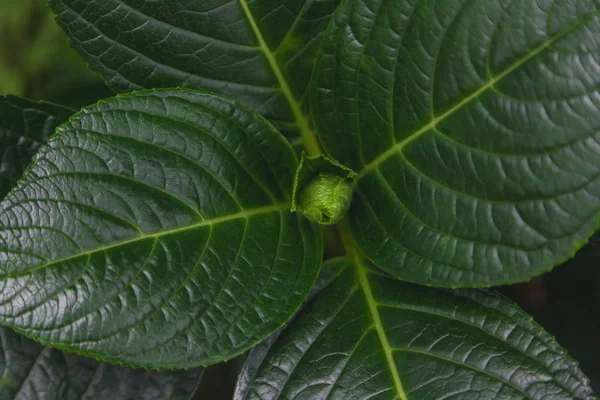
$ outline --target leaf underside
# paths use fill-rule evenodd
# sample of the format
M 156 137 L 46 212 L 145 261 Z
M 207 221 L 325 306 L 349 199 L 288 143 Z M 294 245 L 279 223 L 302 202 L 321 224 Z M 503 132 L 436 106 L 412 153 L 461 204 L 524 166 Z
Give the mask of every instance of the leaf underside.
M 239 380 L 235 399 L 398 399 L 402 400 L 475 399 L 481 400 L 514 399 L 592 399 L 589 383 L 577 366 L 547 333 L 527 315 L 503 297 L 489 290 L 461 290 L 433 289 L 399 281 L 360 261 L 337 259 L 324 264 L 324 269 L 337 269 L 337 278 L 303 308 L 296 319 L 271 343 L 260 345 L 251 352 Z
M 600 204 L 599 145 L 600 113 L 600 20 L 597 0 L 444 1 L 442 5 L 433 0 L 348 0 L 338 9 L 327 32 L 315 70 L 311 110 L 326 152 L 359 173 L 351 216 L 352 230 L 361 250 L 380 267 L 405 280 L 428 285 L 449 286 L 486 286 L 526 280 L 550 269 L 572 255 L 597 226 Z
M 63 400 L 86 400 L 99 399 L 122 400 L 187 400 L 192 397 L 202 379 L 203 369 L 199 368 L 187 371 L 163 372 L 136 370 L 109 364 L 100 363 L 95 360 L 44 347 L 22 336 L 7 328 L 0 328 L 0 352 L 4 355 L 0 360 L 0 398 L 17 400 L 28 399 Z
M 319 229 L 289 212 L 292 180 L 297 164 L 294 153 L 283 137 L 259 115 L 241 104 L 211 94 L 182 90 L 158 90 L 122 95 L 87 108 L 64 124 L 41 150 L 18 185 L 0 205 L 0 321 L 45 344 L 75 351 L 102 360 L 155 368 L 188 368 L 233 358 L 268 336 L 290 318 L 310 291 L 320 269 L 322 246 Z
M 41 103 L 13 96 L 0 97 L 0 199 L 4 197 L 22 175 L 38 148 L 54 131 L 56 127 L 67 120 L 69 116 L 73 114 L 75 110 L 48 103 Z
M 120 92 L 142 89 L 184 87 L 211 91 L 246 103 L 264 115 L 282 131 L 292 133 L 306 128 L 303 114 L 305 95 L 314 59 L 323 31 L 340 0 L 310 0 L 278 2 L 263 0 L 226 0 L 204 1 L 160 0 L 156 1 L 126 0 L 51 0 L 50 5 L 56 14 L 58 22 L 68 34 L 73 46 L 89 64 L 91 68 L 107 80 L 109 86 Z

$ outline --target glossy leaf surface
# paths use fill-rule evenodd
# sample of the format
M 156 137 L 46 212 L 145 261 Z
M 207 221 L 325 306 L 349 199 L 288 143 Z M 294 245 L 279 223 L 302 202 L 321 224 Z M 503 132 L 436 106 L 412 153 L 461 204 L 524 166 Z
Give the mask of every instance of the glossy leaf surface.
M 13 96 L 0 97 L 0 199 L 4 197 L 21 176 L 33 156 L 39 147 L 54 131 L 57 126 L 67 120 L 74 110 L 49 103 L 41 103 Z
M 319 272 L 322 252 L 321 233 L 304 219 L 289 212 L 293 178 L 297 164 L 293 151 L 282 136 L 258 114 L 244 106 L 215 95 L 184 90 L 160 90 L 123 95 L 86 108 L 61 127 L 39 154 L 17 187 L 0 206 L 0 314 L 2 322 L 46 344 L 72 350 L 104 360 L 158 368 L 182 368 L 204 365 L 234 357 L 263 339 L 284 324 L 307 296 Z
M 591 388 L 577 365 L 551 337 L 526 314 L 500 295 L 488 290 L 456 290 L 434 289 L 402 282 L 359 262 L 355 267 L 343 258 L 325 263 L 324 267 L 337 269 L 337 277 L 316 297 L 310 301 L 274 342 L 260 345 L 250 353 L 238 384 L 236 399 L 390 399 L 411 400 L 468 399 L 486 400 L 499 399 L 591 399 Z
M 222 0 L 200 1 L 166 0 L 151 1 L 133 0 L 51 0 L 50 4 L 57 16 L 57 20 L 70 37 L 73 46 L 97 73 L 103 76 L 114 90 L 125 92 L 133 89 L 181 86 L 210 91 L 241 101 L 251 106 L 267 117 L 282 131 L 308 130 L 308 126 L 303 111 L 303 104 L 316 52 L 324 29 L 339 0 L 293 0 L 289 1 L 253 0 Z
M 187 371 L 163 372 L 137 370 L 99 362 L 92 359 L 71 354 L 56 349 L 46 348 L 22 336 L 7 328 L 0 328 L 0 351 L 3 355 L 0 359 L 0 398 L 8 400 L 44 399 L 49 400 L 94 400 L 99 399 L 122 400 L 189 400 L 198 387 L 203 374 L 203 369 L 199 368 Z
M 597 0 L 444 1 L 442 5 L 433 0 L 347 0 L 338 10 L 326 37 L 315 71 L 312 111 L 327 153 L 359 173 L 351 220 L 353 232 L 362 251 L 380 267 L 405 280 L 428 285 L 451 286 L 482 286 L 527 280 L 559 264 L 581 246 L 596 227 L 600 208 L 599 146 L 600 110 L 600 20 Z

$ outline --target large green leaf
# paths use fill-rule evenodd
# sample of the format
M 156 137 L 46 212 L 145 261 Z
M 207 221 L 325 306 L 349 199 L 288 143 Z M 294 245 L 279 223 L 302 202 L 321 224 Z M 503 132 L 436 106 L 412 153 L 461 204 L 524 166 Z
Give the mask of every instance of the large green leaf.
M 592 398 L 588 382 L 573 360 L 569 358 L 548 333 L 532 321 L 530 317 L 500 295 L 486 290 L 459 290 L 433 289 L 399 281 L 358 260 L 352 262 L 339 258 L 324 265 L 324 269 L 333 268 L 338 270 L 336 279 L 308 304 L 275 341 L 260 345 L 250 353 L 238 384 L 236 399 L 388 399 L 411 400 L 470 399 L 534 399 L 555 400 Z
M 240 354 L 283 325 L 302 303 L 314 283 L 320 268 L 322 249 L 320 232 L 303 218 L 289 212 L 292 184 L 297 163 L 294 153 L 283 137 L 265 120 L 247 107 L 211 94 L 182 90 L 158 90 L 122 95 L 87 108 L 64 124 L 42 149 L 18 185 L 0 205 L 0 321 L 45 344 L 71 350 L 103 360 L 160 368 L 185 368 L 217 362 Z
M 302 105 L 321 35 L 340 0 L 294 0 L 282 2 L 269 0 L 216 0 L 204 1 L 158 0 L 153 1 L 137 0 L 49 0 L 58 21 L 70 37 L 72 45 L 86 60 L 92 69 L 102 75 L 116 91 L 129 91 L 133 89 L 181 86 L 212 91 L 241 101 L 253 107 L 272 121 L 281 131 L 299 131 L 306 135 L 311 135 Z
M 409 282 L 445 286 L 482 286 L 526 280 L 557 265 L 584 243 L 596 226 L 600 208 L 599 158 L 600 98 L 600 20 L 597 0 L 518 0 L 514 1 L 424 0 L 348 0 L 339 8 L 328 30 L 315 71 L 312 110 L 326 152 L 359 173 L 351 220 L 353 233 L 363 252 L 379 266 Z
M 74 113 L 74 110 L 48 103 L 41 103 L 13 96 L 4 97 L 0 95 L 0 199 L 4 197 L 21 176 L 33 156 L 39 147 L 50 135 L 58 125 L 66 121 L 69 116 Z
M 127 400 L 186 400 L 191 398 L 198 386 L 203 374 L 203 369 L 199 368 L 187 371 L 165 372 L 138 370 L 98 362 L 92 359 L 78 356 L 54 349 L 46 348 L 22 336 L 7 328 L 0 328 L 0 366 L 0 398 L 6 400 L 44 399 L 49 400 L 90 400 L 94 399 Z
M 0 376 L 0 398 L 17 400 L 39 398 L 43 393 L 43 398 L 48 400 L 103 399 L 127 400 L 131 399 L 174 400 L 189 399 L 196 390 L 203 373 L 202 369 L 177 372 L 156 372 L 137 370 L 101 363 L 89 358 L 85 358 L 57 350 L 43 347 L 7 328 L 0 327 Z M 32 155 L 54 130 L 57 125 L 65 121 L 75 111 L 63 107 L 47 103 L 40 103 L 12 96 L 0 97 L 0 137 L 4 151 L 1 171 L 9 176 L 0 181 L 0 196 L 4 197 L 16 179 L 20 178 Z

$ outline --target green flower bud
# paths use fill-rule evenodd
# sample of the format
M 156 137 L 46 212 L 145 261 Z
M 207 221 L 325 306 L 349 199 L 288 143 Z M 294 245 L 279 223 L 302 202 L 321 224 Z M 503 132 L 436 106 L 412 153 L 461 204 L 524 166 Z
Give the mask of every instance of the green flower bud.
M 352 200 L 353 184 L 357 173 L 324 155 L 309 157 L 303 154 L 294 182 L 291 212 L 300 211 L 307 219 L 325 225 L 331 225 L 340 221 L 348 211 Z
M 300 195 L 299 207 L 303 215 L 311 221 L 326 225 L 334 224 L 340 221 L 349 209 L 351 203 L 353 190 L 350 182 L 346 179 L 337 175 L 328 173 L 320 173 L 304 188 Z

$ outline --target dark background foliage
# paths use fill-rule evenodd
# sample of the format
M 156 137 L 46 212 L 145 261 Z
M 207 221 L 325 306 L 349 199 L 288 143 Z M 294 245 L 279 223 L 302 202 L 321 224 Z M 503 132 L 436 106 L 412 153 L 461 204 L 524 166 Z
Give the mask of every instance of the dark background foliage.
M 75 52 L 68 47 L 65 35 L 56 24 L 44 0 L 4 0 L 0 8 L 0 95 L 13 94 L 37 100 L 42 99 L 77 108 L 93 103 L 112 94 L 101 79 L 87 69 L 84 63 Z M 530 282 L 501 288 L 502 292 L 515 301 L 551 334 L 580 362 L 582 370 L 590 377 L 595 391 L 600 391 L 600 235 L 596 235 L 573 259 L 549 273 L 535 279 Z M 202 384 L 195 398 L 225 399 L 232 397 L 234 381 L 244 359 L 239 358 L 228 363 L 217 365 L 208 369 Z

